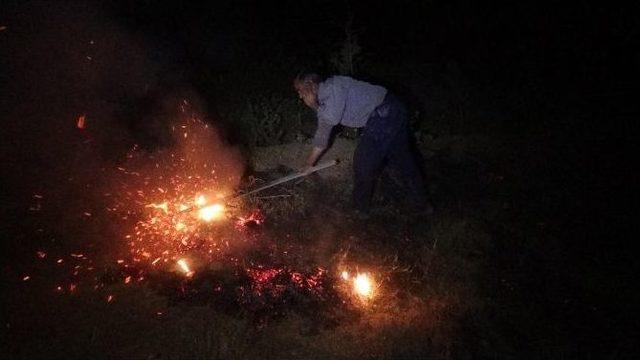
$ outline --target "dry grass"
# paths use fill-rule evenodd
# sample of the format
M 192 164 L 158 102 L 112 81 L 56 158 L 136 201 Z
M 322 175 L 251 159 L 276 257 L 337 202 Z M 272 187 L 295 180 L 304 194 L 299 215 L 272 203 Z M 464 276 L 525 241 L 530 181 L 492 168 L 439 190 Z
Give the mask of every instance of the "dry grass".
M 490 317 L 493 305 L 485 293 L 491 266 L 489 262 L 493 236 L 486 224 L 488 217 L 499 211 L 451 202 L 431 218 L 414 217 L 391 205 L 381 207 L 368 222 L 357 221 L 344 210 L 349 194 L 350 156 L 355 144 L 348 140 L 339 139 L 328 157 L 342 157 L 342 165 L 297 184 L 288 184 L 251 198 L 242 206 L 262 208 L 268 218 L 262 229 L 263 248 L 248 252 L 247 256 L 276 256 L 259 253 L 265 249 L 287 249 L 288 256 L 273 259 L 301 268 L 323 267 L 333 273 L 345 265 L 375 274 L 379 285 L 378 296 L 367 304 L 330 307 L 315 311 L 296 303 L 279 316 L 266 318 L 241 307 L 221 307 L 212 302 L 193 303 L 177 301 L 157 286 L 113 284 L 99 294 L 89 291 L 72 295 L 53 295 L 45 279 L 25 285 L 12 283 L 17 290 L 4 299 L 8 330 L 3 336 L 3 345 L 14 358 L 120 358 L 161 359 L 178 358 L 227 359 L 274 358 L 301 359 L 424 358 L 449 359 L 515 354 L 514 349 Z M 264 148 L 256 156 L 254 165 L 267 182 L 281 173 L 263 171 L 304 159 L 308 146 L 303 143 Z M 103 297 L 106 292 L 113 294 L 116 300 L 108 304 Z

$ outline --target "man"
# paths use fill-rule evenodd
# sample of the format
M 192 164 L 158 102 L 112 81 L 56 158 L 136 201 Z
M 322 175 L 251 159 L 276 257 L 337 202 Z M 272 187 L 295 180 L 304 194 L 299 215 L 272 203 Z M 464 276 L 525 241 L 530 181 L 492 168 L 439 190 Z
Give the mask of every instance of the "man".
M 371 84 L 345 76 L 333 76 L 323 81 L 315 74 L 305 74 L 294 79 L 294 86 L 303 102 L 317 113 L 318 126 L 312 143 L 313 147 L 306 163 L 305 170 L 315 165 L 329 145 L 331 132 L 334 126 L 340 124 L 345 126 L 364 129 L 354 154 L 353 164 L 354 174 L 353 200 L 355 208 L 359 214 L 365 217 L 369 214 L 375 180 L 384 162 L 394 167 L 402 174 L 409 193 L 409 201 L 415 211 L 431 213 L 433 209 L 427 200 L 422 177 L 414 157 L 410 149 L 410 139 L 406 107 L 392 94 L 383 87 Z

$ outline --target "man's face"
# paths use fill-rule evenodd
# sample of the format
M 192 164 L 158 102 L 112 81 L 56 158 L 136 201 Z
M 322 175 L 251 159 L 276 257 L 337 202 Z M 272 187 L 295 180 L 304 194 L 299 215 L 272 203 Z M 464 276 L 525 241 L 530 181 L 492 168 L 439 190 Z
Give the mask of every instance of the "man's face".
M 308 106 L 313 109 L 315 109 L 318 107 L 317 102 L 317 85 L 313 84 L 296 84 L 296 89 L 300 99 Z

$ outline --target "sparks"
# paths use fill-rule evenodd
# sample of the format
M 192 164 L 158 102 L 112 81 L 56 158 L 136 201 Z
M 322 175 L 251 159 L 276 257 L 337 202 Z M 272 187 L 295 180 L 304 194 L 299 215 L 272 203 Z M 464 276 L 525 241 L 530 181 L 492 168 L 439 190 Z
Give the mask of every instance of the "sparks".
M 86 115 L 80 115 L 77 120 L 77 124 L 76 124 L 78 129 L 84 129 L 85 127 Z
M 191 271 L 185 259 L 179 259 L 177 262 L 177 263 L 180 268 L 185 274 L 187 277 L 191 277 L 194 273 L 195 272 Z
M 161 209 L 166 215 L 168 212 L 168 203 L 166 202 L 162 202 L 164 203 L 156 204 L 150 204 L 145 206 L 148 207 L 152 207 L 150 208 Z
M 224 212 L 224 206 L 220 204 L 216 204 L 199 209 L 198 213 L 198 217 L 205 222 L 209 222 L 213 220 L 217 220 L 221 219 Z
M 349 279 L 349 273 L 346 271 L 342 271 L 341 276 L 344 281 L 345 279 L 345 281 Z
M 206 199 L 203 195 L 199 195 L 198 197 L 197 195 L 195 202 L 194 202 L 196 206 L 201 207 L 205 205 L 206 203 Z

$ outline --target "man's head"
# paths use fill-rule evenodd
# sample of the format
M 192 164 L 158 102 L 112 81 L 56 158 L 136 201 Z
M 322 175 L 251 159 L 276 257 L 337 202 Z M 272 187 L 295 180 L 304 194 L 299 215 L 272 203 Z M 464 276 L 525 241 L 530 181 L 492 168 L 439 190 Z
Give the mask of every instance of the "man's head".
M 321 80 L 317 74 L 309 73 L 311 74 L 303 74 L 298 76 L 294 79 L 293 84 L 299 96 L 303 101 L 306 105 L 316 110 L 318 106 L 317 96 L 318 86 Z

